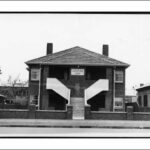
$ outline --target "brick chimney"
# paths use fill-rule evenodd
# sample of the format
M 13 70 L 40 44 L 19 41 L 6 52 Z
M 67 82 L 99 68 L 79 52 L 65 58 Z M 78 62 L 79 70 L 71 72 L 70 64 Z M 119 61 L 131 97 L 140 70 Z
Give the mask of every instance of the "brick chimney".
M 104 44 L 103 47 L 103 53 L 102 54 L 108 57 L 109 55 L 109 45 Z
M 50 54 L 54 53 L 53 52 L 53 43 L 47 43 L 47 55 Z
M 144 84 L 142 83 L 140 83 L 140 87 L 144 86 Z

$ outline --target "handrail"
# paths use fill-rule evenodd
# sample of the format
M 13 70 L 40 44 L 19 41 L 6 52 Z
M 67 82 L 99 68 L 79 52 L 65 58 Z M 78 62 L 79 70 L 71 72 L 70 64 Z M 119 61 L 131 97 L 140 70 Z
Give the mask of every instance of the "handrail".
M 109 83 L 108 79 L 100 79 L 96 81 L 96 82 L 86 89 L 85 89 L 84 93 L 85 97 L 85 105 L 89 105 L 87 103 L 87 99 L 88 100 L 93 97 L 99 93 L 103 91 L 108 91 L 109 89 Z
M 71 90 L 67 87 L 61 82 L 56 78 L 47 78 L 46 87 L 46 89 L 51 89 L 55 91 L 57 93 L 63 97 L 68 100 L 68 106 L 70 103 L 70 96 Z

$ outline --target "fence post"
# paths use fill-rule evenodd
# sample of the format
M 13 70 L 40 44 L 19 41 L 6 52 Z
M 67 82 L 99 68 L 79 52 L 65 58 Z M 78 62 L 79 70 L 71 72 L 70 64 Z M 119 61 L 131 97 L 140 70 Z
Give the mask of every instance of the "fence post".
M 91 119 L 91 106 L 89 105 L 85 105 L 85 119 Z
M 67 107 L 67 119 L 72 119 L 73 111 L 73 106 L 69 105 Z
M 29 110 L 28 119 L 35 119 L 36 107 L 36 105 L 32 104 L 29 105 Z
M 127 120 L 133 120 L 133 106 L 127 106 Z

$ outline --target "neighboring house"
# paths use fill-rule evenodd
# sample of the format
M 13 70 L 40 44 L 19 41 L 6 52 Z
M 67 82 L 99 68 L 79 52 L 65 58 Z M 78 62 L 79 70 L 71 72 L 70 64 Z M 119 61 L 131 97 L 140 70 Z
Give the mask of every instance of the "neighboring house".
M 29 90 L 30 104 L 37 104 L 38 109 L 45 110 L 65 110 L 67 105 L 73 105 L 73 111 L 79 111 L 84 110 L 84 105 L 90 105 L 92 111 L 124 111 L 125 105 L 124 106 L 125 90 L 125 70 L 129 65 L 120 61 L 111 58 L 107 55 L 109 54 L 108 45 L 103 45 L 103 54 L 96 53 L 88 50 L 79 46 L 64 50 L 59 52 L 53 53 L 53 44 L 48 42 L 47 47 L 47 52 L 45 56 L 28 61 L 25 63 L 28 65 L 29 75 Z
M 139 107 L 141 111 L 147 111 L 149 109 L 150 112 L 150 84 L 147 84 L 143 85 L 145 84 L 140 84 L 140 87 L 135 89 L 137 90 L 137 93 Z

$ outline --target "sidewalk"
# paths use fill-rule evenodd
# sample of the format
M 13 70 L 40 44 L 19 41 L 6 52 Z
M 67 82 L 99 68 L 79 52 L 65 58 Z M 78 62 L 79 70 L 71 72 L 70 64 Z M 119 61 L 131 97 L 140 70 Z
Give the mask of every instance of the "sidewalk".
M 58 120 L 40 119 L 4 119 L 0 119 L 0 127 L 36 127 L 59 128 L 112 128 L 129 129 L 150 129 L 150 121 L 136 121 L 114 120 Z

